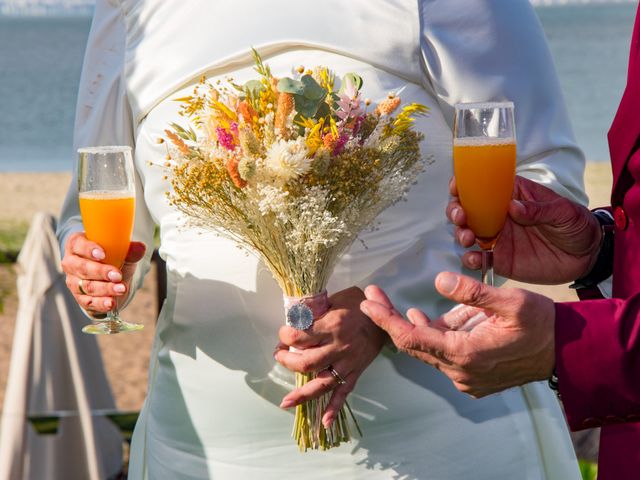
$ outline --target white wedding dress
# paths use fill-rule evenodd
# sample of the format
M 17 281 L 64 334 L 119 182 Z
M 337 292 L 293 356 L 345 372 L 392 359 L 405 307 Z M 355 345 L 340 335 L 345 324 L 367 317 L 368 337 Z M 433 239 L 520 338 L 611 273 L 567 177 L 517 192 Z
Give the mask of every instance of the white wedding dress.
M 158 321 L 149 374 L 148 395 L 133 437 L 130 468 L 131 479 L 327 479 L 429 479 L 468 480 L 580 479 L 576 461 L 558 401 L 542 383 L 475 400 L 458 392 L 440 372 L 410 357 L 385 350 L 363 374 L 350 398 L 365 437 L 327 452 L 299 453 L 290 435 L 293 413 L 277 408 L 293 375 L 276 365 L 272 356 L 283 317 L 282 294 L 264 266 L 225 238 L 181 226 L 181 217 L 165 200 L 171 184 L 163 178 L 165 147 L 156 141 L 170 122 L 184 123 L 174 99 L 188 94 L 200 75 L 243 82 L 255 76 L 249 47 L 257 48 L 276 76 L 290 75 L 292 67 L 327 65 L 339 75 L 352 71 L 364 77 L 363 95 L 377 102 L 393 90 L 405 101 L 429 105 L 431 113 L 416 124 L 425 133 L 424 152 L 435 157 L 405 201 L 382 213 L 379 229 L 364 235 L 338 265 L 329 285 L 330 292 L 374 282 L 383 287 L 401 311 L 414 305 L 435 316 L 452 306 L 434 293 L 433 278 L 439 270 L 460 270 L 457 250 L 444 214 L 451 168 L 452 103 L 507 98 L 515 101 L 519 147 L 518 172 L 584 203 L 582 185 L 583 157 L 576 147 L 541 28 L 527 0 L 392 0 L 310 1 L 98 0 L 79 92 L 75 145 L 133 144 L 139 184 L 135 236 L 151 247 L 154 223 L 160 226 L 161 252 L 168 269 L 168 297 Z M 59 234 L 63 243 L 70 232 L 82 229 L 74 186 L 64 207 Z

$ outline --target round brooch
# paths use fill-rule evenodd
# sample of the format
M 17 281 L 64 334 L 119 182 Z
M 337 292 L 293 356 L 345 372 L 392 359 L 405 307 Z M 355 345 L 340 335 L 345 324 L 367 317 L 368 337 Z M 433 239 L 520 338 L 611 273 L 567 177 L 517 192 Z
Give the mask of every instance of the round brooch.
M 311 309 L 303 303 L 293 304 L 287 311 L 286 320 L 287 325 L 299 330 L 306 330 L 313 324 L 313 313 Z

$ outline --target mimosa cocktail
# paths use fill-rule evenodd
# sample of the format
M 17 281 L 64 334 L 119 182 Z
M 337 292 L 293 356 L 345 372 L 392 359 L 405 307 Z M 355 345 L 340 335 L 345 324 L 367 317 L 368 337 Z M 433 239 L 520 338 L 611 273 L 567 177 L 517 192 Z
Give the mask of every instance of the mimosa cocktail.
M 105 257 L 102 262 L 120 269 L 123 267 L 130 245 L 134 222 L 135 202 L 135 176 L 131 148 L 127 146 L 84 147 L 79 149 L 78 178 L 79 205 L 86 236 L 90 240 L 97 243 L 105 251 Z M 108 312 L 106 319 L 98 320 L 94 324 L 85 326 L 82 332 L 96 334 L 109 334 L 140 330 L 143 325 L 124 322 L 120 319 L 117 298 L 113 298 L 113 310 Z M 82 294 L 82 290 L 82 283 L 78 283 Z M 80 279 L 80 281 L 94 279 Z
M 454 170 L 457 190 L 460 202 L 465 211 L 469 228 L 473 231 L 482 250 L 482 282 L 493 285 L 493 248 L 504 225 L 515 182 L 516 150 L 514 107 L 513 102 L 487 102 L 485 103 L 463 103 L 455 105 L 453 152 Z

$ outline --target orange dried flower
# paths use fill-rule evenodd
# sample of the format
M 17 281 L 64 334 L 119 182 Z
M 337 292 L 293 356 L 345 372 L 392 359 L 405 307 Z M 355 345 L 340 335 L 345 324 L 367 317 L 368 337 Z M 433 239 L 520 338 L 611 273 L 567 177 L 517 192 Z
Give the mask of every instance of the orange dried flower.
M 226 163 L 226 167 L 230 177 L 235 186 L 241 189 L 245 187 L 247 183 L 241 176 L 238 169 L 239 161 L 235 158 L 230 158 Z
M 323 137 L 323 142 L 324 146 L 327 150 L 331 152 L 334 150 L 338 143 L 339 138 L 333 136 L 333 134 L 329 133 Z
M 169 130 L 165 130 L 165 133 L 170 140 L 179 150 L 183 154 L 188 156 L 190 154 L 190 150 L 183 140 L 178 135 L 173 132 Z
M 258 116 L 254 108 L 246 101 L 239 102 L 238 109 L 241 117 L 246 123 L 252 125 L 254 117 Z
M 278 95 L 278 99 L 276 112 L 274 125 L 276 129 L 280 129 L 281 130 L 285 127 L 287 118 L 294 108 L 294 99 L 292 94 L 286 93 L 281 93 Z
M 392 97 L 386 99 L 379 103 L 374 112 L 378 115 L 384 115 L 382 114 L 388 115 L 392 113 L 401 103 L 401 99 L 398 97 Z

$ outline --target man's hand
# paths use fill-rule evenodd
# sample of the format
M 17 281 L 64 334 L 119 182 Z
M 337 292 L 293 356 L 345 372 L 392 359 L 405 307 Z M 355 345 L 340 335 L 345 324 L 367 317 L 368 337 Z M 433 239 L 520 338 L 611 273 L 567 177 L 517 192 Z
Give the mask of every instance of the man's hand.
M 281 404 L 281 408 L 290 408 L 320 396 L 333 389 L 331 400 L 322 418 L 323 423 L 327 428 L 333 422 L 361 374 L 376 357 L 389 337 L 359 310 L 360 302 L 365 299 L 363 291 L 355 286 L 332 295 L 329 299 L 330 309 L 324 316 L 315 320 L 311 328 L 305 331 L 297 330 L 288 326 L 283 326 L 279 333 L 281 343 L 277 347 L 274 356 L 277 361 L 287 368 L 300 373 L 319 372 L 316 379 L 286 395 Z M 338 385 L 338 380 L 327 370 L 330 365 L 346 383 Z M 293 347 L 298 351 L 290 352 L 288 347 Z
M 117 303 L 121 304 L 127 299 L 131 280 L 137 267 L 137 263 L 143 258 L 146 248 L 144 244 L 139 242 L 131 242 L 125 262 L 121 270 L 113 266 L 101 262 L 105 257 L 104 251 L 100 245 L 87 239 L 84 232 L 72 234 L 66 242 L 64 256 L 61 264 L 66 276 L 66 284 L 80 306 L 93 316 L 102 316 L 112 309 Z
M 409 323 L 396 311 L 382 290 L 370 285 L 365 291 L 367 299 L 361 305 L 363 312 L 388 333 L 398 348 L 440 370 L 450 378 L 458 390 L 478 398 L 515 386 L 550 377 L 555 363 L 554 331 L 555 309 L 553 302 L 545 297 L 525 290 L 489 287 L 468 277 L 446 272 L 436 277 L 436 288 L 444 296 L 466 306 L 454 309 L 432 323 L 420 310 L 412 309 L 407 312 Z M 473 318 L 484 314 L 487 318 L 468 331 L 457 330 Z
M 494 250 L 494 267 L 497 274 L 523 282 L 555 284 L 572 281 L 585 275 L 595 264 L 601 241 L 601 230 L 598 222 L 586 208 L 559 195 L 539 184 L 518 176 L 515 183 L 513 199 L 509 208 L 509 214 Z M 464 247 L 472 247 L 475 242 L 475 235 L 468 227 L 464 210 L 459 202 L 454 178 L 449 185 L 452 198 L 446 209 L 447 216 L 456 226 L 456 240 Z M 472 269 L 479 269 L 481 265 L 481 252 L 466 252 L 462 259 L 464 265 Z

